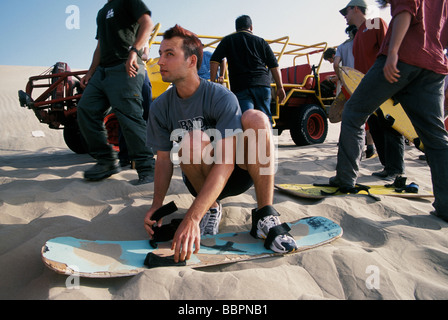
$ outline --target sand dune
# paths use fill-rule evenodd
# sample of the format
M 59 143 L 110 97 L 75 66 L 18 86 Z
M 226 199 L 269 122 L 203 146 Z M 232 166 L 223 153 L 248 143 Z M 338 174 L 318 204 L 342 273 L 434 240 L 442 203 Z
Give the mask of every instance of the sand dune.
M 69 236 L 95 240 L 126 240 L 143 239 L 147 237 L 143 228 L 143 218 L 152 201 L 153 184 L 136 187 L 128 183 L 138 177 L 134 170 L 124 171 L 104 181 L 93 183 L 83 181 L 83 171 L 94 163 L 90 156 L 73 154 L 65 145 L 61 131 L 52 130 L 39 122 L 32 111 L 20 107 L 16 91 L 25 88 L 28 77 L 42 72 L 47 68 L 0 66 L 0 271 L 0 299 L 249 299 L 448 299 L 448 224 L 430 215 L 432 208 L 431 200 L 411 200 L 383 197 L 380 203 L 361 195 L 333 197 L 318 201 L 306 201 L 275 192 L 275 206 L 282 215 L 282 221 L 291 221 L 310 216 L 324 216 L 340 224 L 344 230 L 344 236 L 331 244 L 298 254 L 194 270 L 186 267 L 176 268 L 152 269 L 133 277 L 117 279 L 80 279 L 80 289 L 70 290 L 65 285 L 67 278 L 46 268 L 40 258 L 40 248 L 50 237 Z M 279 163 L 276 183 L 301 183 L 326 182 L 335 172 L 339 125 L 331 125 L 328 139 L 324 144 L 299 148 L 294 146 L 287 131 L 279 139 Z M 250 210 L 255 207 L 254 189 L 245 194 L 224 200 L 221 232 L 246 230 L 250 228 Z M 420 152 L 412 147 L 406 147 L 407 178 L 419 184 L 421 188 L 431 189 L 429 168 L 424 161 L 418 160 Z M 185 213 L 192 200 L 180 177 L 180 171 L 177 167 L 166 201 L 175 200 L 180 213 Z M 382 181 L 370 176 L 371 172 L 382 169 L 377 158 L 362 161 L 360 183 L 381 185 Z M 33 131 L 43 132 L 43 137 L 33 136 Z

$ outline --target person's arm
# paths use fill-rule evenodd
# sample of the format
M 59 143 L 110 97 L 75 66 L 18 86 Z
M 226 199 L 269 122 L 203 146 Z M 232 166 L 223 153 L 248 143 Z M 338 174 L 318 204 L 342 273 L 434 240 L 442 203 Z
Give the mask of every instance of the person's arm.
M 339 67 L 342 60 L 343 59 L 339 56 L 335 56 L 334 58 L 333 67 L 336 74 L 336 76 L 339 80 Z
M 219 78 L 224 78 L 227 66 L 227 60 L 228 59 L 224 58 L 221 63 L 220 65 L 220 69 Z
M 174 251 L 174 262 L 184 261 L 190 259 L 192 253 L 197 253 L 200 248 L 200 238 L 201 238 L 199 225 L 202 218 L 218 197 L 224 188 L 228 180 L 234 169 L 236 138 L 233 136 L 218 141 L 215 150 L 218 153 L 214 159 L 226 159 L 219 163 L 215 163 L 207 177 L 200 191 L 187 212 L 184 219 L 178 228 L 173 239 L 172 248 Z M 225 146 L 230 143 L 233 143 L 233 149 L 230 154 L 225 154 L 226 149 Z M 221 158 L 221 152 L 223 152 L 223 156 Z
M 211 61 L 210 64 L 210 77 L 211 81 L 221 83 L 219 84 L 224 84 L 224 79 L 227 65 L 227 61 L 225 57 L 224 59 L 222 59 L 221 63 Z M 218 68 L 219 66 L 219 75 L 217 74 Z
M 152 20 L 149 14 L 144 14 L 138 19 L 139 29 L 133 47 L 137 49 L 137 51 L 141 50 L 145 46 L 146 42 L 149 38 L 154 27 Z M 130 77 L 134 77 L 137 75 L 139 67 L 138 64 L 137 52 L 130 50 L 128 59 L 126 63 L 126 68 L 127 72 Z
M 282 103 L 284 100 L 286 96 L 285 90 L 284 89 L 280 71 L 279 67 L 274 68 L 270 69 L 274 78 L 277 88 L 277 93 L 276 91 L 277 96 L 279 99 L 279 103 Z
M 400 72 L 397 67 L 398 61 L 398 53 L 401 46 L 403 40 L 409 28 L 411 21 L 412 17 L 410 13 L 406 11 L 403 11 L 395 17 L 394 22 L 392 28 L 392 33 L 390 42 L 389 46 L 387 59 L 385 65 L 383 69 L 386 80 L 392 83 L 398 82 L 398 80 L 400 77 Z
M 214 82 L 223 83 L 223 76 L 218 75 L 218 69 L 223 62 L 224 62 L 225 56 L 226 40 L 225 42 L 225 37 L 218 45 L 212 55 L 210 59 L 210 80 Z
M 93 75 L 96 69 L 100 63 L 100 58 L 101 54 L 100 47 L 100 43 L 98 39 L 96 50 L 95 48 L 91 65 L 88 71 L 85 76 L 81 79 L 80 84 L 82 89 L 85 89 L 89 81 Z
M 142 58 L 143 61 L 145 62 L 149 60 L 149 48 L 146 44 L 143 49 Z
M 161 221 L 156 221 L 150 220 L 155 211 L 162 206 L 170 184 L 173 173 L 173 163 L 171 162 L 170 153 L 169 151 L 161 152 L 163 151 L 157 151 L 157 159 L 155 167 L 154 178 L 154 190 L 153 201 L 152 205 L 150 209 L 147 213 L 144 220 L 144 226 L 151 239 L 154 233 L 153 228 L 155 224 L 161 225 Z
M 218 80 L 217 77 L 218 69 L 220 65 L 219 63 L 214 61 L 210 61 L 210 79 L 213 83 L 214 82 Z

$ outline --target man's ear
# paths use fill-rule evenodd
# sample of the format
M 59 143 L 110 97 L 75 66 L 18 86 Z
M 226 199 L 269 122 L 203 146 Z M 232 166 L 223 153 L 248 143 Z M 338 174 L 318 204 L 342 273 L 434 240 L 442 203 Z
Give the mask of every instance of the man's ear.
M 197 67 L 198 58 L 197 56 L 193 54 L 190 58 L 191 59 L 190 62 L 190 67 L 198 68 Z

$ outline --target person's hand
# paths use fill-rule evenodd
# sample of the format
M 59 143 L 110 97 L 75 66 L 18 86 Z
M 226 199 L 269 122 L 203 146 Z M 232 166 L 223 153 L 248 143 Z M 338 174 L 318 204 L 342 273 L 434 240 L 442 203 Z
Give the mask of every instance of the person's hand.
M 80 81 L 80 85 L 83 90 L 85 89 L 88 84 L 89 80 L 91 79 L 92 75 L 88 72 Z
M 162 220 L 164 219 L 161 219 L 158 221 L 151 220 L 152 215 L 156 212 L 158 208 L 152 207 L 151 207 L 149 211 L 147 213 L 144 219 L 144 227 L 151 239 L 153 239 L 154 231 L 153 229 L 156 225 L 160 227 L 162 224 Z
M 198 253 L 200 246 L 200 231 L 199 224 L 194 221 L 187 218 L 182 221 L 177 230 L 173 239 L 171 250 L 174 250 L 174 262 L 177 263 L 180 261 L 182 262 L 190 259 L 192 253 Z M 193 252 L 193 246 L 195 247 Z
M 286 97 L 286 95 L 285 91 L 283 87 L 281 87 L 277 89 L 277 97 L 279 98 L 279 102 L 280 104 L 283 103 Z
M 137 55 L 138 54 L 133 51 L 132 50 L 129 54 L 129 57 L 126 63 L 126 70 L 129 76 L 132 77 L 136 77 L 138 73 L 139 67 L 138 62 Z
M 387 81 L 391 83 L 395 83 L 399 81 L 400 76 L 400 72 L 397 67 L 398 61 L 398 54 L 389 54 L 383 69 L 384 75 Z
M 224 84 L 224 76 L 220 76 L 216 78 L 216 82 L 220 84 Z

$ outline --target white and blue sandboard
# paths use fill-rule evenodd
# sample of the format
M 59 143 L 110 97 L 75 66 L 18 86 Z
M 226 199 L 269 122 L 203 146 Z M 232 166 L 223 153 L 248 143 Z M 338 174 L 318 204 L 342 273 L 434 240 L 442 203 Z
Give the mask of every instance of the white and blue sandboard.
M 163 257 L 162 259 L 173 256 L 171 249 L 171 241 L 159 243 L 157 249 L 152 248 L 148 240 L 132 241 L 97 241 L 83 240 L 70 237 L 61 237 L 47 241 L 42 250 L 42 258 L 45 264 L 51 269 L 62 274 L 93 278 L 106 278 L 132 276 L 152 267 L 157 267 L 161 265 L 153 265 L 145 266 L 144 262 L 147 256 Z M 253 238 L 248 232 L 220 234 L 213 236 L 203 236 L 199 253 L 192 255 L 190 260 L 186 261 L 186 266 L 196 268 L 224 264 L 273 256 L 281 255 L 265 248 L 263 240 Z M 290 234 L 295 238 L 298 246 L 298 252 L 317 247 L 331 242 L 342 236 L 342 228 L 332 221 L 323 217 L 310 217 L 288 224 L 291 228 Z

